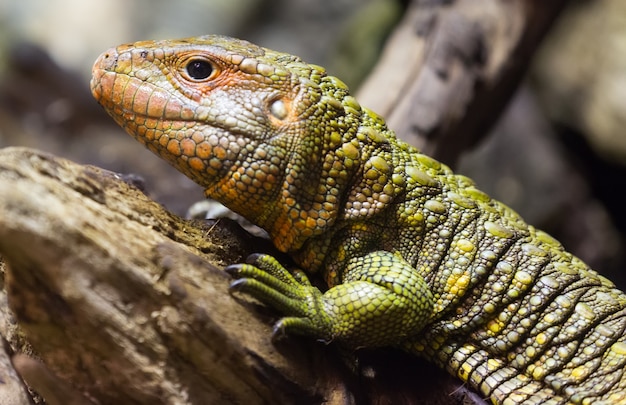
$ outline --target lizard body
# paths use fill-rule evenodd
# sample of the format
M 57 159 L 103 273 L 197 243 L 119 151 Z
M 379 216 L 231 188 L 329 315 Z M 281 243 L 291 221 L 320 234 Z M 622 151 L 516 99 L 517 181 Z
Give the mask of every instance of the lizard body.
M 173 41 L 145 41 L 110 49 L 94 65 L 93 94 L 110 115 L 140 142 L 205 188 L 205 193 L 265 229 L 278 249 L 287 253 L 308 273 L 320 272 L 330 287 L 325 293 L 310 285 L 303 271 L 288 272 L 270 256 L 253 256 L 247 264 L 230 266 L 226 269 L 238 279 L 232 285 L 281 310 L 286 316 L 277 323 L 275 330 L 306 334 L 329 341 L 335 340 L 351 347 L 392 345 L 424 357 L 463 380 L 497 404 L 626 404 L 626 295 L 567 251 L 549 235 L 526 224 L 514 211 L 475 188 L 473 182 L 396 138 L 378 115 L 359 105 L 342 82 L 298 58 L 227 37 L 207 36 Z

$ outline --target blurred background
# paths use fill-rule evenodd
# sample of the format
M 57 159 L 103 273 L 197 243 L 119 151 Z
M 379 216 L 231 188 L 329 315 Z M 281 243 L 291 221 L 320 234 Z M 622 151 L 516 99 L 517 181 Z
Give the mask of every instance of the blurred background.
M 180 0 L 175 2 L 160 0 L 0 0 L 0 147 L 25 146 L 40 149 L 81 163 L 92 164 L 117 172 L 141 175 L 147 194 L 182 216 L 193 202 L 203 199 L 202 189 L 157 158 L 117 127 L 92 99 L 89 89 L 90 67 L 98 55 L 111 46 L 138 40 L 176 38 L 219 33 L 239 37 L 274 49 L 299 55 L 306 61 L 322 65 L 356 89 L 377 58 L 386 37 L 403 14 L 408 0 Z M 530 223 L 553 234 L 570 250 L 613 279 L 624 289 L 626 213 L 626 12 L 626 2 L 619 0 L 572 0 L 547 37 L 524 84 L 491 134 L 474 150 L 468 152 L 456 170 L 474 178 L 482 189 L 513 207 Z

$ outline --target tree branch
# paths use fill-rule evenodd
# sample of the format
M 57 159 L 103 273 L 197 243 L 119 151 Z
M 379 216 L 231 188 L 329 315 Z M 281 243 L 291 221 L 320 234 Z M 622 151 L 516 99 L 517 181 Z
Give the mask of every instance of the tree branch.
M 477 143 L 485 135 L 502 111 L 524 75 L 534 52 L 553 21 L 568 0 L 543 1 L 539 0 L 463 0 L 445 1 L 415 0 L 411 4 L 404 18 L 389 39 L 378 63 L 357 94 L 358 101 L 385 117 L 388 125 L 404 140 L 417 146 L 425 153 L 453 166 L 461 153 Z

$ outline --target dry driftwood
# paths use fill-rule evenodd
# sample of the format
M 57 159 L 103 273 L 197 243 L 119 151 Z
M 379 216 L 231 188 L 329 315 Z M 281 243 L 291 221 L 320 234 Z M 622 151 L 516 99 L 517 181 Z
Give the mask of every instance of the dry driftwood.
M 5 278 L 9 304 L 34 351 L 58 382 L 47 385 L 44 377 L 28 381 L 48 399 L 53 393 L 61 403 L 68 403 L 58 381 L 69 385 L 84 403 L 281 403 L 294 397 L 313 398 L 324 393 L 324 382 L 315 377 L 315 360 L 303 349 L 291 350 L 286 343 L 279 352 L 268 339 L 271 326 L 227 294 L 228 278 L 217 266 L 224 260 L 240 259 L 242 251 L 234 246 L 226 246 L 223 228 L 206 228 L 175 217 L 114 174 L 94 167 L 84 166 L 26 149 L 8 148 L 0 153 L 0 251 L 8 266 Z M 307 368 L 294 365 L 305 363 Z
M 28 395 L 7 358 L 13 352 L 30 354 L 13 356 L 13 367 L 50 404 L 162 403 L 167 404 L 262 403 L 337 404 L 372 403 L 429 403 L 456 404 L 471 395 L 443 373 L 398 352 L 365 352 L 357 371 L 348 369 L 354 359 L 349 352 L 342 362 L 335 348 L 292 336 L 273 343 L 270 338 L 274 314 L 249 300 L 232 297 L 227 291 L 229 278 L 219 267 L 243 258 L 251 249 L 265 249 L 228 222 L 212 223 L 188 221 L 169 213 L 119 176 L 92 166 L 85 166 L 26 148 L 0 148 L 0 256 L 4 257 L 6 291 L 11 312 L 7 311 L 6 295 L 1 295 L 0 334 L 12 344 L 0 353 L 0 375 L 13 384 L 0 385 L 0 396 L 11 399 L 1 403 L 26 403 Z

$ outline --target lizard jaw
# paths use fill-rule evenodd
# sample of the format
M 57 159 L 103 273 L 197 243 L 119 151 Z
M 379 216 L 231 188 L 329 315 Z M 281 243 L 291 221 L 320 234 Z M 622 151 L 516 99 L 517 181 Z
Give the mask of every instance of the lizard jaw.
M 92 94 L 110 116 L 132 136 L 154 153 L 167 161 L 207 190 L 213 188 L 227 177 L 233 165 L 253 150 L 256 142 L 243 134 L 237 133 L 230 128 L 222 128 L 214 117 L 200 118 L 208 114 L 210 109 L 201 105 L 192 106 L 189 102 L 156 84 L 151 82 L 149 72 L 142 75 L 130 75 L 126 73 L 128 66 L 143 62 L 134 55 L 142 52 L 119 52 L 115 47 L 100 55 L 93 67 L 91 85 Z M 146 66 L 154 68 L 151 62 L 147 61 Z M 204 121 L 211 122 L 210 126 Z

